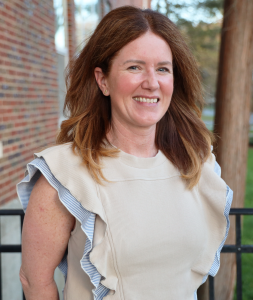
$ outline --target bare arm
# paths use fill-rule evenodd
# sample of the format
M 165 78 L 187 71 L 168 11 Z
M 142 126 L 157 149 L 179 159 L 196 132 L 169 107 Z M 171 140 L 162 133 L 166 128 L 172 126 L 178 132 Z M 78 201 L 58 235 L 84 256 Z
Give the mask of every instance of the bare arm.
M 75 223 L 75 219 L 67 210 L 59 200 L 57 192 L 47 181 L 42 174 L 34 186 L 31 194 L 24 221 L 22 239 L 22 264 L 20 272 L 20 278 L 24 291 L 27 300 L 59 300 L 57 288 L 53 277 L 55 269 L 60 262 L 66 250 L 71 231 Z

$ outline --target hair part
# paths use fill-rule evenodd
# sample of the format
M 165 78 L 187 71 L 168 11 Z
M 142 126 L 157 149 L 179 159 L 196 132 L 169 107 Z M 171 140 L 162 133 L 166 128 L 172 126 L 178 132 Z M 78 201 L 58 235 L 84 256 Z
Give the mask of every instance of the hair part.
M 69 64 L 66 77 L 67 91 L 64 108 L 69 114 L 69 118 L 62 122 L 60 131 L 57 137 L 56 144 L 62 144 L 72 142 L 73 151 L 77 151 L 93 177 L 98 183 L 102 183 L 101 179 L 105 180 L 100 162 L 100 157 L 114 157 L 119 153 L 117 149 L 107 146 L 108 141 L 106 137 L 111 125 L 111 105 L 109 96 L 104 96 L 95 80 L 94 69 L 99 66 L 105 75 L 109 74 L 113 59 L 124 46 L 149 31 L 164 39 L 170 47 L 173 57 L 174 89 L 169 109 L 157 124 L 155 141 L 156 145 L 175 166 L 180 170 L 182 178 L 186 180 L 189 188 L 195 186 L 199 181 L 202 165 L 210 155 L 211 144 L 214 138 L 201 119 L 201 111 L 204 103 L 199 71 L 196 62 L 180 32 L 174 23 L 162 14 L 148 9 L 143 10 L 135 7 L 125 6 L 111 11 L 103 18 L 83 49 Z

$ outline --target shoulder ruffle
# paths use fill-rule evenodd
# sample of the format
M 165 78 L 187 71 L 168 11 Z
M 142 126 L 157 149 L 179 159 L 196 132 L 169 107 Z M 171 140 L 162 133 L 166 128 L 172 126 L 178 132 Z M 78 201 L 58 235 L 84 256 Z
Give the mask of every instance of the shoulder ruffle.
M 219 165 L 216 161 L 213 153 L 203 167 L 202 174 L 198 189 L 200 194 L 205 200 L 207 225 L 210 226 L 207 246 L 202 256 L 193 270 L 203 275 L 203 283 L 207 280 L 208 275 L 215 276 L 219 270 L 220 264 L 220 254 L 226 240 L 230 226 L 229 215 L 233 197 L 233 192 L 220 177 L 221 175 L 221 169 Z
M 215 276 L 217 273 L 219 269 L 220 265 L 220 254 L 223 247 L 227 238 L 230 226 L 229 214 L 232 203 L 233 197 L 233 192 L 227 184 L 226 189 L 226 201 L 224 211 L 223 213 L 226 219 L 226 230 L 225 235 L 217 251 L 216 250 L 214 261 L 208 273 L 208 275 Z M 221 169 L 218 163 L 215 160 L 215 164 L 214 171 L 220 178 L 221 174 Z
M 97 195 L 97 190 L 96 185 L 85 168 L 81 166 L 80 158 L 72 152 L 70 143 L 69 144 L 53 147 L 39 153 L 35 154 L 37 158 L 27 165 L 26 177 L 17 185 L 17 190 L 19 198 L 25 211 L 28 204 L 30 194 L 34 185 L 39 177 L 41 172 L 52 186 L 58 191 L 59 199 L 70 212 L 81 224 L 81 228 L 87 237 L 85 246 L 83 256 L 80 262 L 82 268 L 87 274 L 95 287 L 93 291 L 95 300 L 102 300 L 110 291 L 115 292 L 118 280 L 114 268 L 111 250 L 106 231 L 107 227 L 106 221 L 102 205 Z M 59 266 L 59 267 L 66 277 L 67 271 L 67 264 L 65 256 Z M 82 172 L 83 176 L 76 176 Z

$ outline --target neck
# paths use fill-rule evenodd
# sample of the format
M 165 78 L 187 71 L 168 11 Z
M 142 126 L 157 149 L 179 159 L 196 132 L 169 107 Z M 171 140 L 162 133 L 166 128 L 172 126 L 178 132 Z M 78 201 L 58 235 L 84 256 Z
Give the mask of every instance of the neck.
M 112 121 L 111 128 L 107 135 L 107 137 L 110 143 L 121 150 L 129 154 L 139 157 L 154 157 L 157 153 L 157 149 L 155 143 L 155 139 L 156 125 L 152 126 L 148 128 L 139 128 L 129 129 L 119 122 L 115 121 Z

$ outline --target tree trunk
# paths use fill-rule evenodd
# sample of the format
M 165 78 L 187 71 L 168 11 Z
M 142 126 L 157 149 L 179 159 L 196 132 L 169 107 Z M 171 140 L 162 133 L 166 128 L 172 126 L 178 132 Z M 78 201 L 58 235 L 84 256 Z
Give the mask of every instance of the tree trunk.
M 246 176 L 249 124 L 252 74 L 253 58 L 253 0 L 225 0 L 224 7 L 224 16 L 221 40 L 219 68 L 216 98 L 216 110 L 214 131 L 217 135 L 217 144 L 216 146 L 217 160 L 221 167 L 222 173 L 222 177 L 234 192 L 233 207 L 244 207 L 244 202 L 245 180 Z M 232 300 L 233 296 L 236 274 L 236 263 L 234 254 L 221 254 L 221 267 L 215 279 L 215 299 L 222 300 Z M 226 244 L 235 244 L 235 219 L 230 217 L 231 223 L 229 235 Z M 199 300 L 207 299 L 200 295 Z

